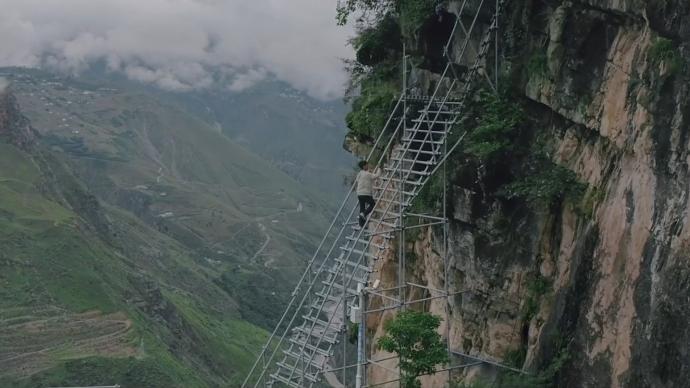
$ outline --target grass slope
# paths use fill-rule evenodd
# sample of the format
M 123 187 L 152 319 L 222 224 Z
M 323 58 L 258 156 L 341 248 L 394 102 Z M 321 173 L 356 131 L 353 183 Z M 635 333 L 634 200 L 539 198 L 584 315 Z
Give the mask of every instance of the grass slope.
M 0 386 L 39 387 L 55 385 L 89 385 L 118 383 L 125 387 L 200 387 L 236 384 L 252 360 L 252 352 L 258 348 L 265 337 L 265 332 L 242 320 L 235 303 L 195 261 L 180 244 L 121 211 L 100 209 L 110 220 L 110 236 L 102 236 L 68 205 L 40 193 L 44 175 L 35 160 L 8 144 L 0 143 L 0 243 L 3 247 L 0 257 L 0 355 Z M 62 191 L 82 190 L 80 187 L 60 187 Z

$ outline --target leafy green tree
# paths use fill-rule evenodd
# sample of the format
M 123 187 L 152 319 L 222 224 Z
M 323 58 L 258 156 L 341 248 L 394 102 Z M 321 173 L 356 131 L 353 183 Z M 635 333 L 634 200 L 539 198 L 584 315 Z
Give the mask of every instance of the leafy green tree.
M 438 364 L 447 364 L 449 360 L 446 348 L 437 332 L 441 319 L 428 313 L 406 310 L 398 314 L 394 319 L 387 322 L 384 327 L 386 334 L 378 340 L 377 344 L 380 349 L 399 354 L 400 361 L 401 380 L 404 388 L 417 388 L 422 386 L 417 379 L 421 375 L 433 373 Z

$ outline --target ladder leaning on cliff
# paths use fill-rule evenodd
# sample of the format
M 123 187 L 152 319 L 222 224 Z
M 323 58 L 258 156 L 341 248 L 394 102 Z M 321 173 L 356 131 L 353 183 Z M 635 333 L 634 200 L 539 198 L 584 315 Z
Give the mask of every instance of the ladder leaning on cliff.
M 446 82 L 437 82 L 433 95 L 425 96 L 402 94 L 367 158 L 371 159 L 376 150 L 383 149 L 376 163 L 370 163 L 384 172 L 376 191 L 376 210 L 368 217 L 369 228 L 356 228 L 358 212 L 356 204 L 347 212 L 354 187 L 348 193 L 291 296 L 290 302 L 244 382 L 242 386 L 281 385 L 295 388 L 312 385 L 320 381 L 325 372 L 333 371 L 328 364 L 346 324 L 348 313 L 355 305 L 359 295 L 356 284 L 367 284 L 376 262 L 384 251 L 390 248 L 394 233 L 402 228 L 402 219 L 409 213 L 408 208 L 427 182 L 462 141 L 464 133 L 448 148 L 449 135 L 456 122 L 464 116 L 466 102 L 473 93 L 492 41 L 492 37 L 498 26 L 498 15 L 506 0 L 498 0 L 493 19 L 479 44 L 474 62 L 461 77 L 457 76 L 449 51 L 452 40 L 459 27 L 466 36 L 455 54 L 462 59 L 470 46 L 472 33 L 476 31 L 484 0 L 471 16 L 471 23 L 467 29 L 461 20 L 468 1 L 463 2 L 451 34 L 444 48 L 444 54 L 448 60 L 440 79 Z M 423 107 L 411 121 L 406 119 L 412 106 Z M 387 143 L 383 145 L 384 134 L 391 135 Z M 475 362 L 494 362 L 474 357 Z M 451 352 L 466 357 L 471 357 L 458 352 Z M 279 352 L 283 355 L 276 359 Z

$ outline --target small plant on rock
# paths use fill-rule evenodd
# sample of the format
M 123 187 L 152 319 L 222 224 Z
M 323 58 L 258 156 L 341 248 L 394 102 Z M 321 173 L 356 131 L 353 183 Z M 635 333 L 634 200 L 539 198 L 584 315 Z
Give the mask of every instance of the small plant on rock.
M 400 313 L 393 319 L 387 322 L 384 326 L 386 334 L 378 340 L 378 347 L 383 350 L 398 354 L 400 358 L 401 383 L 404 388 L 414 388 L 421 387 L 418 377 L 425 374 L 430 374 L 434 372 L 436 365 L 445 364 L 449 362 L 447 350 L 437 331 L 441 321 L 439 317 L 427 313 L 408 310 Z

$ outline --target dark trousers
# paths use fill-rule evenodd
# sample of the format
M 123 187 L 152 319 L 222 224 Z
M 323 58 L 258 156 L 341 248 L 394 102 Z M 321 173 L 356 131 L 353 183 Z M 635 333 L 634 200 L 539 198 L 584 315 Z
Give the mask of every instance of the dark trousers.
M 374 210 L 375 202 L 373 196 L 369 195 L 362 195 L 358 196 L 360 209 L 359 219 L 359 223 L 360 227 L 363 227 L 369 214 Z

